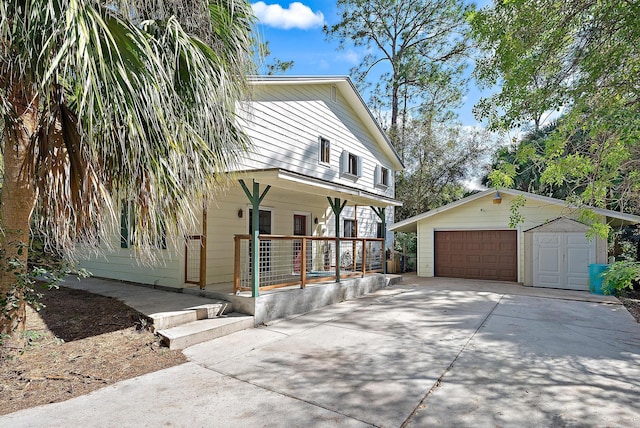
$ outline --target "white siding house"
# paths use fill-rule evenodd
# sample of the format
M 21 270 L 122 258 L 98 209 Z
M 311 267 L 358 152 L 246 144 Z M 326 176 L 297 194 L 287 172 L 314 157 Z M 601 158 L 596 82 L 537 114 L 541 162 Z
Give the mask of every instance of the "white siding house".
M 381 224 L 392 225 L 393 207 L 401 205 L 394 197 L 394 173 L 404 168 L 401 161 L 348 77 L 251 77 L 251 99 L 242 109 L 240 123 L 254 145 L 251 151 L 232 171 L 234 183 L 208 199 L 198 223 L 185 243 L 159 250 L 164 261 L 161 266 L 145 266 L 135 262 L 135 246 L 129 246 L 85 261 L 81 264 L 96 276 L 180 288 L 196 285 L 206 289 L 231 291 L 241 269 L 245 278 L 252 269 L 251 244 L 246 235 L 250 233 L 256 197 L 263 195 L 259 205 L 259 234 L 290 238 L 285 244 L 275 238 L 260 243 L 260 258 L 265 253 L 269 260 L 260 259 L 261 282 L 263 270 L 282 275 L 299 275 L 301 244 L 291 240 L 292 235 L 334 238 L 338 226 L 340 237 L 375 238 L 385 234 Z M 337 272 L 342 254 L 327 256 L 329 242 L 310 241 L 305 264 L 309 272 L 318 275 L 331 269 Z M 353 248 L 350 261 L 368 251 L 354 242 L 344 241 L 342 247 Z M 344 207 L 336 221 L 332 204 Z M 115 233 L 113 247 L 120 247 L 121 234 Z M 391 247 L 392 237 L 387 236 L 386 246 Z M 368 242 L 369 248 L 376 242 Z

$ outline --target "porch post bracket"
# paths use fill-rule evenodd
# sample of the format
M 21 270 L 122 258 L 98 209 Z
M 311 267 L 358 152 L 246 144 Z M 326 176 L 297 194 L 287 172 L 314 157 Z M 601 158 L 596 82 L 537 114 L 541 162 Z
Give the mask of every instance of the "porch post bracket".
M 369 206 L 374 212 L 381 220 L 382 236 L 383 242 L 382 246 L 383 258 L 382 256 L 383 264 L 383 274 L 387 275 L 386 251 L 386 214 L 385 216 L 386 208 L 384 207 L 379 207 Z
M 271 185 L 268 185 L 264 190 L 260 197 L 259 198 L 259 202 L 260 204 L 268 192 L 271 188 Z
M 267 186 L 260 195 L 260 187 L 259 183 L 254 181 L 252 190 L 251 192 L 243 179 L 239 180 L 239 181 L 247 197 L 251 203 L 253 212 L 252 219 L 251 255 L 251 279 L 252 297 L 259 297 L 259 207 L 261 202 L 264 198 L 272 186 Z
M 336 282 L 340 284 L 340 215 L 346 205 L 347 201 L 346 200 L 342 202 L 340 198 L 336 198 L 335 197 L 333 201 L 330 197 L 327 197 L 335 217 L 336 253 Z

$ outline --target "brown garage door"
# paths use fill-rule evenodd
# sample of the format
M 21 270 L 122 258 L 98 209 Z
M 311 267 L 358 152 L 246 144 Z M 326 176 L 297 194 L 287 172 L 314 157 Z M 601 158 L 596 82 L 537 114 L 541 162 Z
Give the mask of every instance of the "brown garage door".
M 517 231 L 489 230 L 481 231 L 435 231 L 435 276 L 476 279 L 483 279 L 507 281 L 517 281 Z

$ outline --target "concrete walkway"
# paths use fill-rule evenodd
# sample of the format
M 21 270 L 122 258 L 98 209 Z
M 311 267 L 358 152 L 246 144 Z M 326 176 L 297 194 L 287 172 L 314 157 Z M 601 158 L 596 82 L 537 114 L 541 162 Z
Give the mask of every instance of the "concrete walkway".
M 186 308 L 212 303 L 212 299 L 191 294 L 182 293 L 157 289 L 147 286 L 137 285 L 114 280 L 90 277 L 81 279 L 71 276 L 65 278 L 64 282 L 59 285 L 74 289 L 85 290 L 97 294 L 115 298 L 145 315 L 149 316 L 158 313 L 184 310 Z
M 524 288 L 513 284 L 409 277 L 402 283 L 357 300 L 349 301 L 256 329 L 247 330 L 186 349 L 189 363 L 119 383 L 81 397 L 0 417 L 0 426 L 22 427 L 131 426 L 225 427 L 446 426 L 640 426 L 640 326 L 614 298 L 583 293 Z

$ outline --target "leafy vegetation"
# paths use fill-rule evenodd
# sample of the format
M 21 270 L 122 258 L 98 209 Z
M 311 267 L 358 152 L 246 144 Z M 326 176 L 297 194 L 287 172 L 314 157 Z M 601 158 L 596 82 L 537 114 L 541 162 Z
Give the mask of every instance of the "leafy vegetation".
M 626 289 L 634 289 L 634 285 L 637 285 L 640 281 L 640 262 L 628 260 L 618 261 L 609 265 L 607 269 L 602 273 L 603 285 L 603 289 L 606 294 L 616 294 Z
M 245 94 L 245 75 L 253 70 L 251 28 L 253 18 L 249 4 L 242 0 L 170 1 L 30 0 L 8 0 L 0 3 L 0 113 L 3 119 L 3 184 L 0 196 L 0 247 L 5 251 L 0 261 L 0 296 L 6 297 L 8 319 L 0 319 L 0 333 L 14 330 L 24 318 L 24 294 L 16 280 L 26 275 L 30 229 L 44 238 L 45 246 L 64 257 L 72 258 L 80 241 L 85 249 L 95 249 L 118 224 L 120 201 L 131 201 L 137 254 L 151 257 L 160 232 L 173 225 L 171 236 L 181 236 L 193 218 L 192 203 L 221 182 L 223 170 L 247 150 L 248 141 L 236 124 L 235 109 Z
M 497 2 L 492 6 L 469 14 L 473 37 L 485 54 L 478 62 L 476 76 L 487 85 L 500 85 L 497 93 L 481 101 L 476 107 L 476 115 L 487 120 L 493 130 L 504 130 L 527 126 L 533 130 L 518 146 L 498 154 L 494 170 L 488 177 L 492 185 L 519 186 L 527 183 L 538 193 L 562 196 L 578 206 L 586 205 L 634 213 L 640 212 L 640 119 L 639 111 L 640 93 L 640 24 L 640 3 L 624 1 L 580 1 L 542 0 L 537 2 L 517 1 Z M 597 234 L 607 236 L 608 226 L 595 224 Z M 555 125 L 542 126 L 551 116 L 559 116 Z

